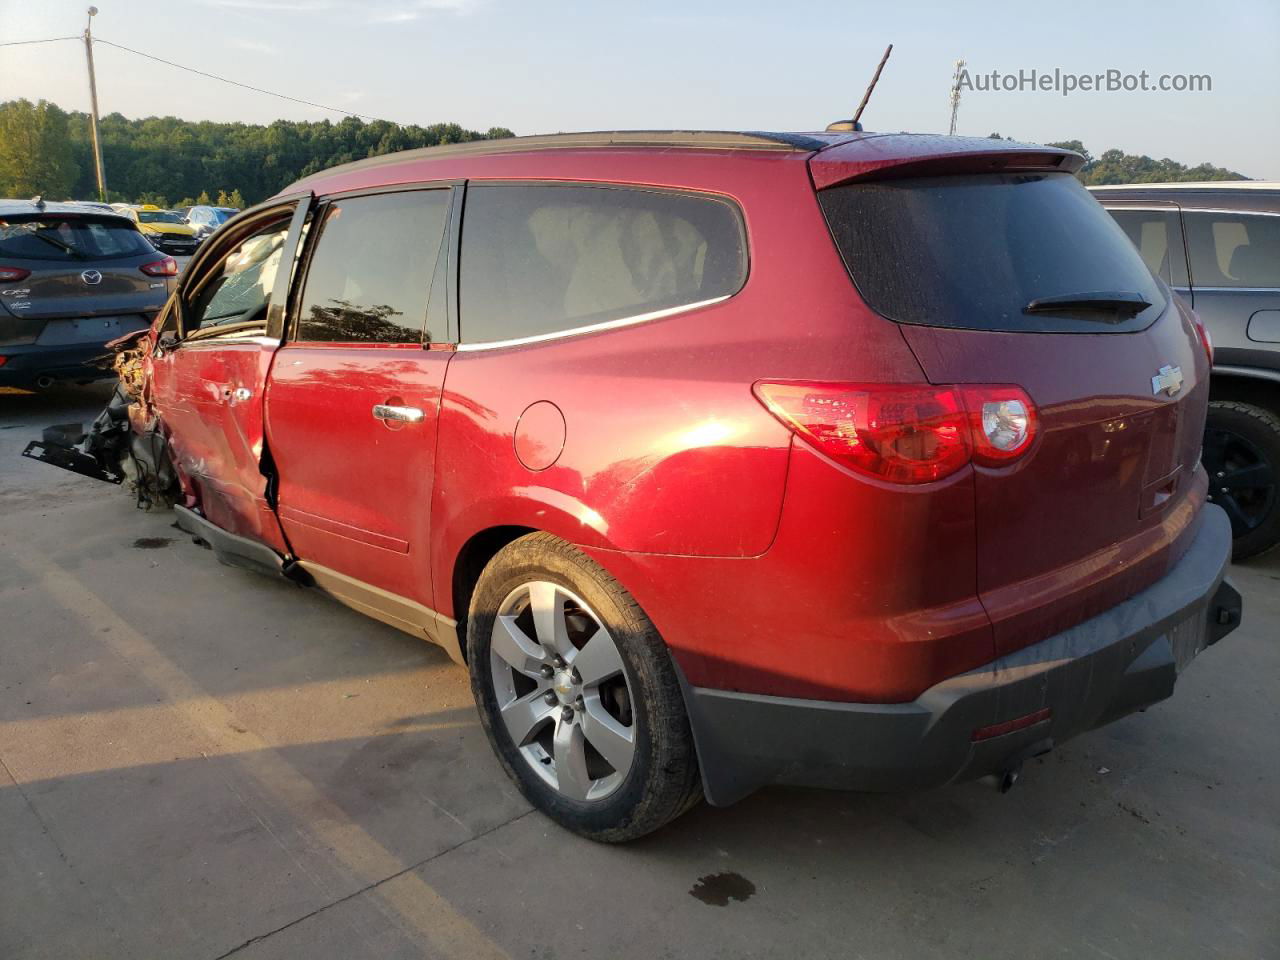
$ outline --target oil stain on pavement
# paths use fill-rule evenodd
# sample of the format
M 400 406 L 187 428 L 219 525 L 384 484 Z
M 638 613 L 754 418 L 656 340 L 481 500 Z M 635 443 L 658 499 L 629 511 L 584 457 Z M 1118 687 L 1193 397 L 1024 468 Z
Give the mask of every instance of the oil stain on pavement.
M 709 905 L 727 906 L 730 900 L 745 901 L 756 893 L 756 887 L 752 882 L 736 872 L 727 872 L 702 876 L 689 891 L 692 896 Z
M 160 537 L 143 537 L 134 540 L 132 546 L 138 549 L 157 549 L 165 547 L 174 542 L 172 538 Z

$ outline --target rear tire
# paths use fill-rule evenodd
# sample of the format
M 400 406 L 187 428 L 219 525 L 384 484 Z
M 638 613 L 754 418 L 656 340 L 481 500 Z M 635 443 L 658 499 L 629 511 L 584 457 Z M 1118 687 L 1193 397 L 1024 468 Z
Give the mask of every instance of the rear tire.
M 532 805 L 570 831 L 600 842 L 623 842 L 653 832 L 698 803 L 702 795 L 695 750 L 677 676 L 664 642 L 639 605 L 606 571 L 579 550 L 547 533 L 533 533 L 510 543 L 491 560 L 479 578 L 468 613 L 467 647 L 471 684 L 484 728 L 504 769 Z
M 1280 417 L 1262 407 L 1234 401 L 1212 401 L 1209 406 L 1202 461 L 1209 476 L 1209 497 L 1227 512 L 1232 524 L 1234 561 L 1262 554 L 1280 543 Z

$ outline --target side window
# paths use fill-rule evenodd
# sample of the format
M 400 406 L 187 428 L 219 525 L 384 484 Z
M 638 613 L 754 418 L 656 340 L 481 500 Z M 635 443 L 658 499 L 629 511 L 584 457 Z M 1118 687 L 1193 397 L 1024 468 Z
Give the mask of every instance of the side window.
M 1280 217 L 1237 213 L 1195 212 L 1184 212 L 1191 263 L 1192 281 L 1198 287 L 1280 287 Z
M 1180 222 L 1177 212 L 1172 210 L 1129 209 L 1115 208 L 1108 211 L 1121 227 L 1139 252 L 1150 271 L 1172 286 L 1185 288 L 1188 284 L 1186 260 Z
M 184 314 L 185 333 L 219 327 L 251 323 L 266 323 L 267 309 L 282 255 L 282 250 L 291 217 L 285 216 L 260 229 L 236 245 L 219 264 L 214 275 L 202 283 Z
M 579 186 L 482 184 L 468 187 L 462 237 L 459 302 L 461 337 L 465 342 L 491 342 L 555 332 L 730 296 L 740 289 L 746 278 L 747 254 L 743 225 L 736 207 L 722 199 L 641 188 Z
M 315 248 L 309 263 L 297 313 L 296 340 L 318 342 L 420 343 L 445 336 L 442 322 L 438 330 L 426 330 L 428 300 L 438 259 L 443 253 L 452 190 L 434 189 L 380 194 L 343 199 L 330 203 L 320 214 Z

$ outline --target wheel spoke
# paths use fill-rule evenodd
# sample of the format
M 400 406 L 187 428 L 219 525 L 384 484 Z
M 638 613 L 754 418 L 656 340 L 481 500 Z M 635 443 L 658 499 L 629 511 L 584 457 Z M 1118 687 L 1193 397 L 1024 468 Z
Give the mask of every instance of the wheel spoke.
M 1223 476 L 1212 480 L 1212 484 L 1235 491 L 1270 487 L 1274 485 L 1276 480 L 1274 473 L 1270 465 L 1266 463 L 1258 463 L 1227 472 Z
M 523 746 L 528 743 L 533 732 L 557 708 L 546 703 L 543 691 L 536 690 L 525 696 L 514 700 L 500 708 L 501 715 L 514 743 L 518 746 Z
M 538 642 L 545 649 L 554 652 L 567 659 L 572 656 L 574 649 L 569 639 L 564 610 L 565 597 L 553 584 L 543 581 L 530 584 L 529 590 L 530 604 Z
M 573 659 L 573 665 L 580 675 L 584 685 L 594 685 L 623 672 L 623 664 L 617 647 L 609 633 L 602 627 L 597 630 Z
M 1206 432 L 1203 439 L 1201 459 L 1208 471 L 1212 474 L 1215 470 L 1220 469 L 1225 462 L 1226 458 L 1227 435 L 1221 432 L 1211 430 Z
M 1232 523 L 1233 528 L 1238 536 L 1240 532 L 1252 529 L 1255 524 L 1244 512 L 1234 497 L 1228 494 L 1221 494 L 1215 498 L 1214 502 L 1225 510 Z
M 625 727 L 606 711 L 597 696 L 588 696 L 585 702 L 585 709 L 581 715 L 582 730 L 585 738 L 617 772 L 625 774 L 630 768 L 634 751 L 634 728 Z
M 548 654 L 537 642 L 527 636 L 516 624 L 514 616 L 498 616 L 491 640 L 492 650 L 513 669 L 524 675 L 536 678 L 540 677 L 539 668 L 548 661 Z
M 581 724 L 558 719 L 554 737 L 553 752 L 558 789 L 563 795 L 576 800 L 585 800 L 591 783 L 586 763 L 585 741 Z

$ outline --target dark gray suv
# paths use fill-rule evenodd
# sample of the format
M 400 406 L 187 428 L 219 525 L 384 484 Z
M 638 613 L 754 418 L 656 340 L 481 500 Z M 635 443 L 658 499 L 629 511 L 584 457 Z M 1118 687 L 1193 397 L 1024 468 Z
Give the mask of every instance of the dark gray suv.
M 1211 480 L 1211 497 L 1231 516 L 1236 559 L 1258 554 L 1280 544 L 1280 182 L 1232 182 L 1124 185 L 1090 188 L 1134 242 L 1149 268 L 1188 300 L 1204 322 L 1213 340 L 1214 356 L 1211 395 L 1202 459 Z
M 155 250 L 129 218 L 75 203 L 45 203 L 38 198 L 30 201 L 0 200 L 0 386 L 47 387 L 59 380 L 87 381 L 112 375 L 91 362 L 105 353 L 104 344 L 123 335 L 147 327 L 166 300 L 178 270 L 175 260 Z

